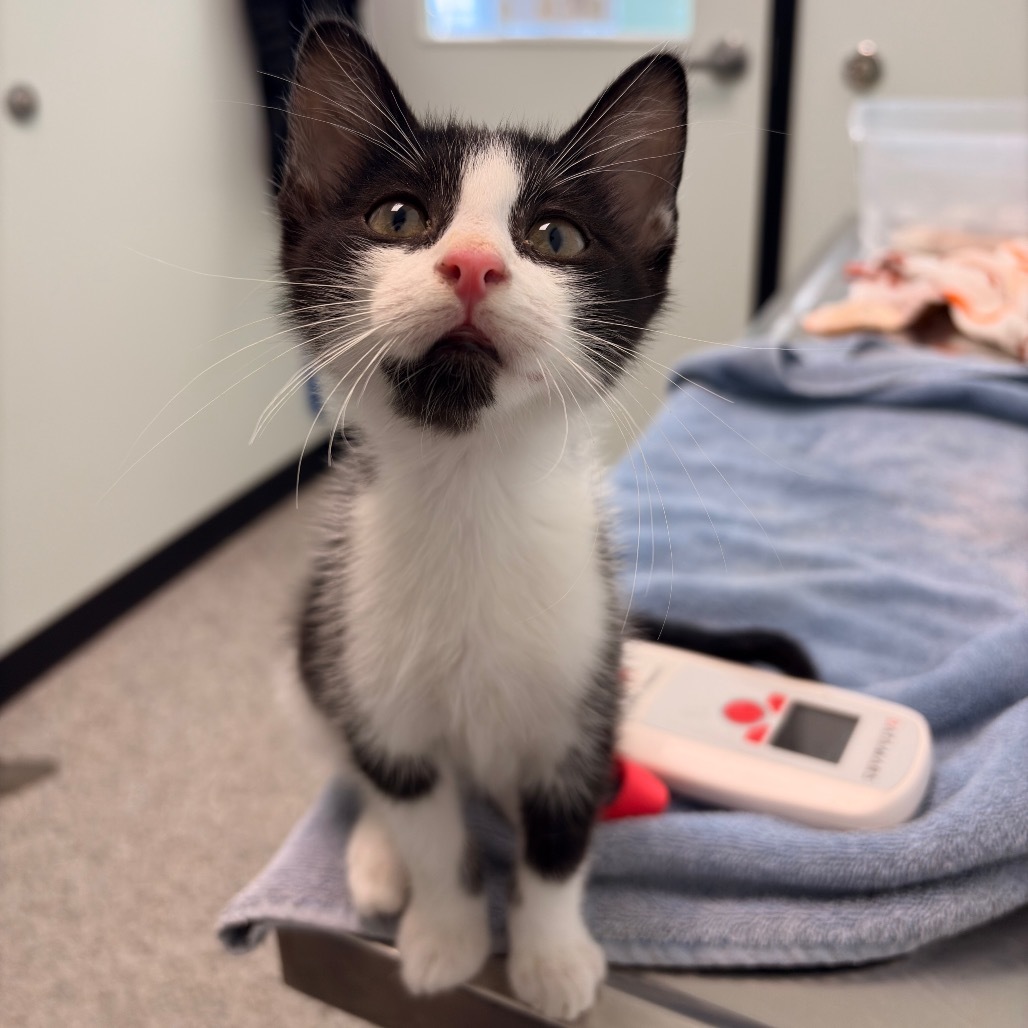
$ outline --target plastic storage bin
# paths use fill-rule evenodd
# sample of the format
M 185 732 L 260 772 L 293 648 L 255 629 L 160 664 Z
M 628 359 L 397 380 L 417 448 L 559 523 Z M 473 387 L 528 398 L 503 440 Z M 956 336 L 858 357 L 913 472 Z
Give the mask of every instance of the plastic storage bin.
M 860 101 L 852 107 L 848 129 L 857 149 L 860 240 L 866 254 L 889 246 L 897 229 L 919 226 L 1007 236 L 1028 234 L 1028 98 L 993 101 L 891 100 Z

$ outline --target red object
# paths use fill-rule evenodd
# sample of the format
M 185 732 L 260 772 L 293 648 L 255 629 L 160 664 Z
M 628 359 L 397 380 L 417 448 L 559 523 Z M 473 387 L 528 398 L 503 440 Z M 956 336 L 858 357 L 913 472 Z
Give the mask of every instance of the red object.
M 647 769 L 616 754 L 614 761 L 615 780 L 619 783 L 617 792 L 612 801 L 600 811 L 600 820 L 610 820 L 629 817 L 652 815 L 663 812 L 670 803 L 670 791 L 663 781 Z
M 766 724 L 761 724 L 749 729 L 745 734 L 745 738 L 749 741 L 756 743 L 762 742 L 768 732 L 769 726 Z
M 785 703 L 786 698 L 783 694 L 775 693 L 769 696 L 767 700 L 768 705 L 773 712 L 777 712 L 781 710 Z
M 762 707 L 758 704 L 749 700 L 734 700 L 724 706 L 723 713 L 730 721 L 742 724 L 749 724 L 761 720 L 764 714 Z

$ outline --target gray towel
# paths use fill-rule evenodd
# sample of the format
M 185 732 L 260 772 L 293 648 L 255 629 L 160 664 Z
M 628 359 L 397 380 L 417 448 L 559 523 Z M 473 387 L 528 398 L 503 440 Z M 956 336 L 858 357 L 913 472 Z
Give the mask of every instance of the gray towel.
M 681 800 L 664 816 L 603 824 L 597 831 L 587 905 L 589 922 L 613 962 L 675 966 L 828 966 L 885 958 L 983 923 L 1028 902 L 1028 370 L 989 363 L 949 359 L 864 338 L 816 348 L 734 349 L 701 355 L 682 366 L 667 410 L 613 475 L 626 590 L 638 612 L 720 628 L 757 626 L 789 632 L 809 647 L 826 680 L 908 704 L 925 714 L 935 735 L 936 765 L 924 807 L 911 822 L 891 829 L 842 832 L 810 828 L 765 815 L 714 810 Z M 347 899 L 342 852 L 355 809 L 351 795 L 331 784 L 265 870 L 231 902 L 220 918 L 220 936 L 230 949 L 249 949 L 277 922 L 390 936 L 390 923 L 361 924 Z M 474 827 L 486 846 L 497 946 L 502 947 L 503 884 L 511 854 L 511 834 L 485 811 L 474 810 Z

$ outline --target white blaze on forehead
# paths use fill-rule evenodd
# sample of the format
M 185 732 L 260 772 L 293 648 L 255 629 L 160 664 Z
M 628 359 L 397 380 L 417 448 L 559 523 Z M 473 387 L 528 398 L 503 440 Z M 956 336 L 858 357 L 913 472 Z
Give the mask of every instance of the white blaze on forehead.
M 472 155 L 464 171 L 459 199 L 453 219 L 439 243 L 443 246 L 489 244 L 502 250 L 513 250 L 509 227 L 510 214 L 521 188 L 521 173 L 509 148 L 502 144 L 494 143 Z

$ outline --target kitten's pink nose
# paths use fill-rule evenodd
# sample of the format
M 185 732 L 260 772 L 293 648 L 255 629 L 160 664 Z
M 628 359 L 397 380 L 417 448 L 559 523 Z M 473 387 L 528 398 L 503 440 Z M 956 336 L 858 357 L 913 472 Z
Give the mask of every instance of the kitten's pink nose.
M 435 268 L 443 278 L 450 283 L 458 297 L 470 308 L 484 297 L 489 287 L 502 282 L 508 277 L 506 267 L 500 255 L 490 249 L 455 249 L 440 259 Z

